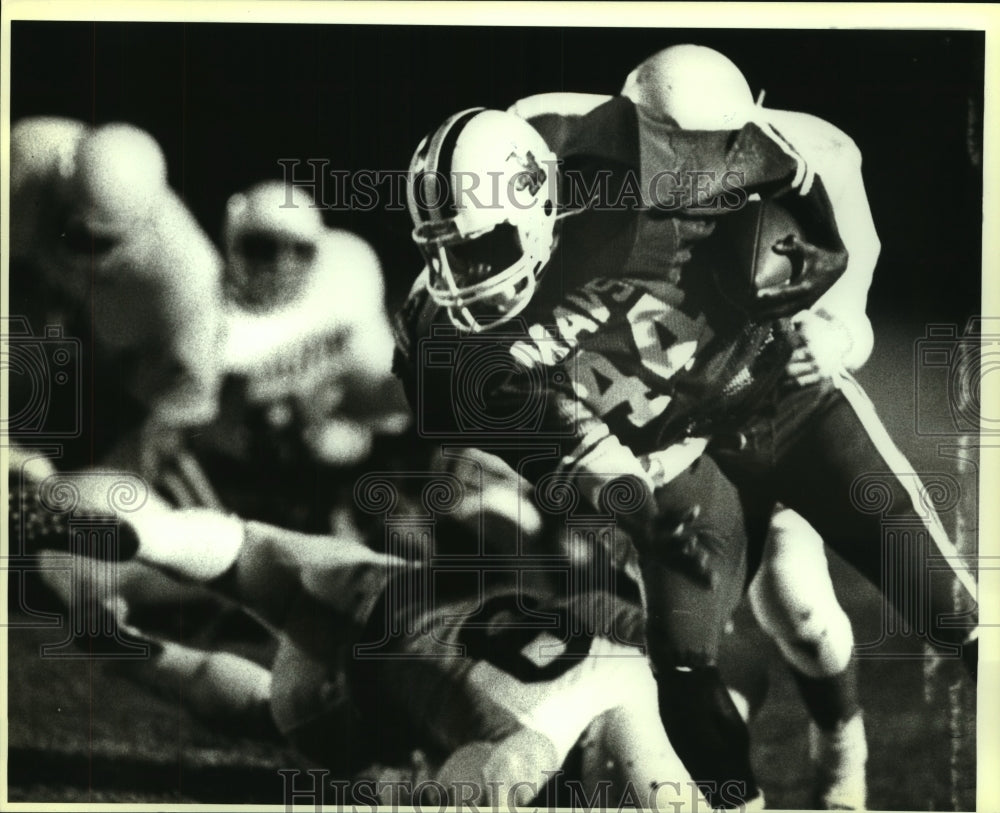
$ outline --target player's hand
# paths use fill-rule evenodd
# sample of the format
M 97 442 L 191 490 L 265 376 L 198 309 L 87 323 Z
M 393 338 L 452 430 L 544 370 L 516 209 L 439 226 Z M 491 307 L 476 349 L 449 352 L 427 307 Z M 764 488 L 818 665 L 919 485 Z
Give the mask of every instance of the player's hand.
M 831 250 L 822 248 L 793 235 L 789 235 L 773 245 L 772 251 L 788 258 L 792 265 L 792 275 L 788 282 L 760 289 L 756 294 L 754 306 L 754 316 L 759 319 L 770 319 L 788 316 L 813 304 L 839 279 L 847 265 L 848 254 L 846 250 Z
M 785 367 L 788 378 L 798 387 L 806 387 L 834 377 L 845 369 L 843 360 L 850 349 L 850 337 L 832 316 L 803 310 L 792 319 L 798 344 Z

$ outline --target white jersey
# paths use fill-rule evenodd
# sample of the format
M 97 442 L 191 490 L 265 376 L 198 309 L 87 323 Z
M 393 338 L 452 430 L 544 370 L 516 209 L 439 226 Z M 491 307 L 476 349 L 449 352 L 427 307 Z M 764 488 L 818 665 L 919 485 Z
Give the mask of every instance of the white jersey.
M 226 370 L 246 380 L 246 396 L 251 406 L 278 407 L 273 420 L 281 421 L 280 406 L 292 404 L 303 424 L 303 439 L 318 458 L 330 462 L 352 462 L 367 451 L 372 432 L 394 428 L 402 419 L 400 415 L 361 416 L 355 408 L 350 416 L 344 414 L 344 404 L 360 389 L 370 393 L 390 380 L 394 342 L 384 302 L 384 282 L 376 254 L 363 239 L 342 230 L 331 230 L 321 238 L 315 271 L 295 300 L 268 313 L 249 312 L 232 303 L 228 305 L 228 335 L 224 357 Z M 369 403 L 369 413 L 379 405 Z
M 763 108 L 761 112 L 766 121 L 789 140 L 822 179 L 831 202 L 839 233 L 849 254 L 848 265 L 843 275 L 813 307 L 813 311 L 824 310 L 839 320 L 847 330 L 854 344 L 844 362 L 847 369 L 856 369 L 864 364 L 871 352 L 873 341 L 871 326 L 866 314 L 867 298 L 880 248 L 861 172 L 862 159 L 860 151 L 852 139 L 835 126 L 818 117 L 805 113 Z

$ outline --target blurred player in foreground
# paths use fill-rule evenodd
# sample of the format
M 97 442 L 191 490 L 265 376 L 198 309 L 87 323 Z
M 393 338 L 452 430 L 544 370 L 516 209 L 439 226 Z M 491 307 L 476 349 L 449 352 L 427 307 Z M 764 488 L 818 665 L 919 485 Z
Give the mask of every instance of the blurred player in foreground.
M 707 810 L 707 805 L 654 720 L 657 690 L 646 661 L 636 650 L 600 634 L 573 632 L 572 613 L 597 596 L 577 595 L 567 600 L 497 581 L 484 592 L 478 573 L 444 572 L 435 577 L 433 596 L 421 592 L 423 564 L 376 552 L 353 536 L 312 536 L 245 521 L 206 509 L 165 510 L 153 504 L 120 514 L 124 557 L 227 595 L 261 619 L 279 639 L 270 699 L 276 725 L 309 759 L 344 777 L 354 777 L 346 798 L 357 803 L 527 805 L 560 773 L 574 749 L 580 756 L 574 779 L 563 786 L 564 799 L 621 798 L 648 809 Z M 450 526 L 448 536 L 433 543 L 440 552 L 458 553 L 473 544 Z M 641 636 L 641 613 L 632 607 L 632 633 Z M 471 482 L 465 498 L 481 499 Z M 400 500 L 417 499 L 401 492 Z
M 152 136 L 129 124 L 109 124 L 94 128 L 68 119 L 36 118 L 16 122 L 11 132 L 11 314 L 28 316 L 38 331 L 46 319 L 63 328 L 64 335 L 83 338 L 81 367 L 88 371 L 89 398 L 82 398 L 84 434 L 64 449 L 63 467 L 100 462 L 123 437 L 144 424 L 156 426 L 154 431 L 197 425 L 215 416 L 219 378 L 216 348 L 222 336 L 221 299 L 221 259 L 186 207 L 168 185 L 164 157 Z M 61 410 L 78 406 L 53 403 L 54 420 Z M 18 377 L 11 386 L 29 386 L 33 383 Z M 46 426 L 34 433 L 44 438 Z
M 79 348 L 80 398 L 63 397 L 69 388 L 55 388 L 43 426 L 11 434 L 9 536 L 12 553 L 27 543 L 63 554 L 60 567 L 43 568 L 39 576 L 59 595 L 63 609 L 84 615 L 107 599 L 112 626 L 93 639 L 86 634 L 75 643 L 100 655 L 136 654 L 141 644 L 114 623 L 119 602 L 146 613 L 155 630 L 169 630 L 179 607 L 189 610 L 185 632 L 223 611 L 219 599 L 200 588 L 182 585 L 139 563 L 123 563 L 110 571 L 85 567 L 86 559 L 76 559 L 75 581 L 66 581 L 68 548 L 67 517 L 42 501 L 57 481 L 78 495 L 78 511 L 107 512 L 110 486 L 117 483 L 153 505 L 219 505 L 216 495 L 189 452 L 187 434 L 216 416 L 221 375 L 219 347 L 224 339 L 221 257 L 168 182 L 163 153 L 151 135 L 129 124 L 114 123 L 93 127 L 68 119 L 34 118 L 17 122 L 12 129 L 11 182 L 11 309 L 37 332 L 54 325 Z M 217 652 L 207 664 L 201 651 L 165 640 L 150 659 L 120 658 L 115 661 L 127 674 L 175 695 L 190 677 L 214 668 L 223 678 L 215 682 L 191 682 L 190 700 L 197 711 L 217 719 L 258 713 L 270 679 L 266 670 L 237 656 Z M 30 402 L 36 381 L 22 375 L 11 377 L 12 404 Z M 68 415 L 80 423 L 77 436 L 48 435 Z M 30 612 L 38 582 L 23 583 L 15 595 Z M 233 710 L 226 682 L 250 685 Z M 69 625 L 93 632 L 89 618 L 73 618 Z M 52 456 L 53 437 L 63 447 L 61 456 Z

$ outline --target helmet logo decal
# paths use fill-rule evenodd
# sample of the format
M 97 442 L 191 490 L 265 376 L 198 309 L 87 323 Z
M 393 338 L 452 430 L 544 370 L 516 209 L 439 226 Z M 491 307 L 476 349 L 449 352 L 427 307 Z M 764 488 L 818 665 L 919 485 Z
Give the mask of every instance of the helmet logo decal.
M 531 151 L 527 151 L 523 157 L 515 150 L 508 155 L 507 160 L 514 158 L 523 169 L 513 177 L 514 190 L 519 191 L 527 190 L 534 196 L 547 179 L 546 172 L 538 163 Z

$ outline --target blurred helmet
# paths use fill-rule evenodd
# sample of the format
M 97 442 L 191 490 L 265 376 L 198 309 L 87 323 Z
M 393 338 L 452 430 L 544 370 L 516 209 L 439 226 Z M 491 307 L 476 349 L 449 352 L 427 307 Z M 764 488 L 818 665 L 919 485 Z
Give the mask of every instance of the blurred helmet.
M 19 191 L 31 187 L 33 178 L 51 189 L 44 199 L 50 206 L 38 211 L 29 250 L 44 272 L 44 286 L 61 291 L 62 317 L 87 329 L 96 366 L 117 381 L 121 390 L 146 407 L 148 414 L 162 424 L 184 426 L 205 422 L 215 414 L 221 371 L 217 355 L 223 328 L 221 300 L 221 257 L 186 206 L 168 185 L 165 158 L 155 138 L 131 124 L 116 123 L 90 128 L 76 122 L 54 119 L 31 119 L 17 125 L 12 132 L 12 170 Z M 33 199 L 31 194 L 17 201 L 23 213 Z
M 555 241 L 556 202 L 555 187 L 556 158 L 534 127 L 511 113 L 474 108 L 453 115 L 420 143 L 410 164 L 408 183 L 408 204 L 414 227 L 412 235 L 428 267 L 427 286 L 431 298 L 447 311 L 452 322 L 463 331 L 478 332 L 513 318 L 527 305 L 533 294 L 537 278 L 550 258 Z
M 227 202 L 224 227 L 224 242 L 227 263 L 226 276 L 228 295 L 240 305 L 250 310 L 266 311 L 293 301 L 302 291 L 314 268 L 325 227 L 320 210 L 306 193 L 299 188 L 277 181 L 266 181 L 233 196 Z
M 115 245 L 142 224 L 148 222 L 158 205 L 170 194 L 164 156 L 157 142 L 146 132 L 130 124 L 116 123 L 99 127 L 81 141 L 76 154 L 73 190 L 76 198 L 67 236 L 71 250 L 80 250 L 88 254 L 93 247 L 99 250 Z
M 32 117 L 16 121 L 11 128 L 11 190 L 13 195 L 24 185 L 41 177 L 58 177 L 67 178 L 72 174 L 76 152 L 88 129 L 86 125 L 76 120 L 57 117 Z
M 89 128 L 80 121 L 55 117 L 30 117 L 14 123 L 11 129 L 10 178 L 10 245 L 12 258 L 28 258 L 40 263 L 45 261 L 38 256 L 41 246 L 51 247 L 65 230 L 54 222 L 65 202 L 62 196 L 66 182 L 73 174 L 77 149 Z
M 739 68 L 724 55 L 710 48 L 691 44 L 683 44 L 666 48 L 650 57 L 633 70 L 626 80 L 621 94 L 631 99 L 646 115 L 658 120 L 670 119 L 683 129 L 698 130 L 723 130 L 738 129 L 753 119 L 757 110 L 750 87 Z

